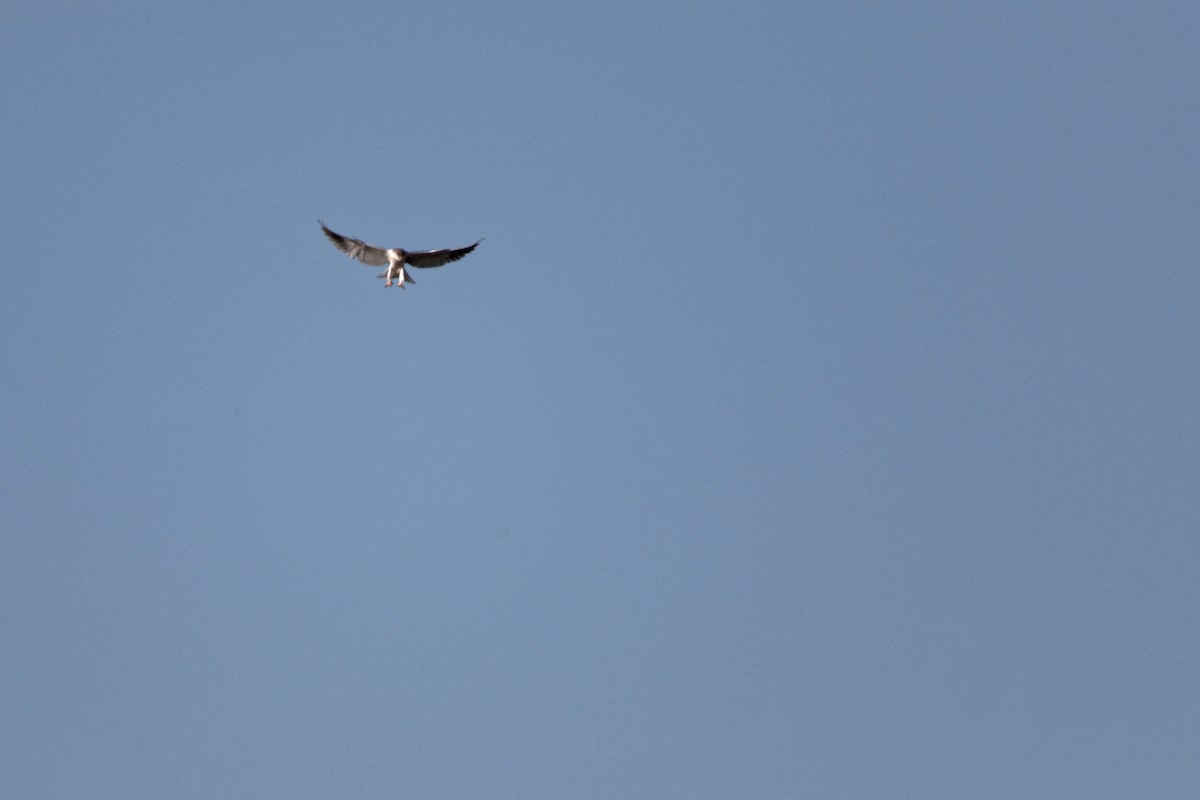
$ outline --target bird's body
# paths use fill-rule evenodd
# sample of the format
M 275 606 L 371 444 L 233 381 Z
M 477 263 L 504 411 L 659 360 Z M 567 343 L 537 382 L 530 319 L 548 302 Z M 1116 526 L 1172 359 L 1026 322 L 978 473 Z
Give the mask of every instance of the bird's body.
M 438 267 L 450 262 L 459 260 L 474 250 L 482 239 L 471 245 L 463 248 L 420 251 L 406 251 L 400 248 L 381 248 L 353 238 L 343 236 L 329 229 L 323 221 L 319 221 L 322 231 L 335 246 L 350 257 L 370 266 L 380 266 L 387 265 L 388 269 L 378 277 L 387 279 L 385 288 L 397 283 L 402 289 L 406 283 L 416 283 L 405 269 L 405 265 L 420 268 Z

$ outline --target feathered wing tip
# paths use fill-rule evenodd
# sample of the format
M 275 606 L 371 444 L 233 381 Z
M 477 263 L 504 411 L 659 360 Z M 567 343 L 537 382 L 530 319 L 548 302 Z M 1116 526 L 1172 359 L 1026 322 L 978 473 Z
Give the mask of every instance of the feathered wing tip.
M 352 258 L 366 264 L 373 266 L 380 266 L 388 263 L 387 253 L 385 249 L 365 243 L 364 241 L 341 235 L 328 228 L 320 218 L 318 221 L 323 233 L 336 248 Z
M 318 223 L 325 236 L 333 243 L 341 249 L 339 245 L 339 241 L 343 241 L 345 238 L 330 229 L 323 220 L 318 219 Z
M 447 263 L 457 261 L 472 252 L 482 240 L 481 239 L 475 243 L 466 247 L 454 249 L 445 249 L 422 251 L 410 251 L 405 253 L 405 263 L 417 268 L 428 268 L 439 267 Z

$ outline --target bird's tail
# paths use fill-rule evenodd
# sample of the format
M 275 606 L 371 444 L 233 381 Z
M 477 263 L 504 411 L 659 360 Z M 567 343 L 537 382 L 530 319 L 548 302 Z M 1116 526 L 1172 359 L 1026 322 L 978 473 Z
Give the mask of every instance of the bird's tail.
M 403 277 L 401 281 L 399 281 L 399 285 L 403 288 L 404 284 L 415 284 L 415 281 L 407 270 L 403 270 L 401 274 Z M 383 279 L 388 277 L 388 273 L 386 271 L 380 274 L 376 277 Z

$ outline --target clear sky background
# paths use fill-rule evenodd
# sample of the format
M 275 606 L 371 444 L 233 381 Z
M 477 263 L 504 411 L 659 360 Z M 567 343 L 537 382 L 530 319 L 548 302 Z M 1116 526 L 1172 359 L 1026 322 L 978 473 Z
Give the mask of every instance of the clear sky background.
M 8 798 L 913 798 L 1182 798 L 1200 786 L 1200 47 L 1200 6 L 1193 2 L 439 2 L 239 3 L 7 3 L 0 32 L 3 286 L 0 290 L 0 796 Z M 483 244 L 401 293 L 331 248 L 316 224 L 374 243 L 415 249 Z

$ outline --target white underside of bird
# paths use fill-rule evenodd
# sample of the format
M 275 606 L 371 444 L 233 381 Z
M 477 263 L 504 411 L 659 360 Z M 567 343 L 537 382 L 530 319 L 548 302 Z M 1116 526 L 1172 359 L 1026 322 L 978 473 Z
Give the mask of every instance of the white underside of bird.
M 406 253 L 402 250 L 388 249 L 386 253 L 388 260 L 388 270 L 377 277 L 386 278 L 385 288 L 390 287 L 394 280 L 402 289 L 406 283 L 415 285 L 415 280 L 408 274 L 404 268 Z

